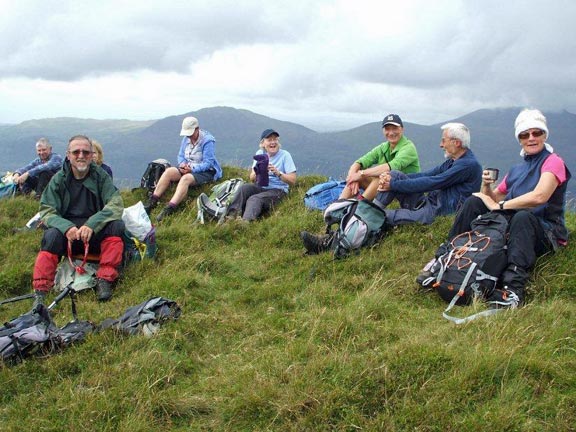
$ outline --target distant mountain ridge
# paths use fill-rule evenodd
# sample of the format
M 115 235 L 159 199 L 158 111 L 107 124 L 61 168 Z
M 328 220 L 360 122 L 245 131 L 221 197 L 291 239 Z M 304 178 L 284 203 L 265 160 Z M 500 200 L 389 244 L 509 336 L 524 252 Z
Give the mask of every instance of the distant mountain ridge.
M 227 165 L 248 167 L 258 146 L 261 131 L 269 127 L 279 131 L 284 148 L 291 152 L 300 173 L 313 173 L 342 178 L 353 160 L 383 141 L 380 120 L 345 131 L 320 133 L 298 124 L 271 118 L 246 110 L 227 107 L 213 107 L 156 120 L 144 121 L 62 118 L 31 120 L 15 125 L 0 125 L 0 144 L 3 154 L 0 170 L 4 171 L 22 166 L 34 157 L 34 143 L 40 136 L 48 136 L 57 152 L 63 154 L 68 138 L 76 134 L 85 134 L 100 141 L 104 145 L 106 161 L 113 167 L 115 178 L 127 180 L 133 184 L 137 182 L 149 161 L 158 158 L 165 158 L 175 163 L 180 141 L 179 133 L 183 117 L 193 115 L 199 119 L 201 127 L 211 132 L 217 139 L 216 154 L 220 162 Z M 432 125 L 405 124 L 405 135 L 416 144 L 423 169 L 431 168 L 443 160 L 443 152 L 439 149 L 440 125 L 450 121 L 462 122 L 470 128 L 472 136 L 472 149 L 482 164 L 506 170 L 513 164 L 520 162 L 519 154 L 520 146 L 514 137 L 513 124 L 520 108 L 478 110 L 455 119 Z M 570 167 L 576 156 L 576 146 L 571 144 L 576 133 L 576 115 L 565 111 L 558 113 L 546 113 L 550 134 L 550 142 Z

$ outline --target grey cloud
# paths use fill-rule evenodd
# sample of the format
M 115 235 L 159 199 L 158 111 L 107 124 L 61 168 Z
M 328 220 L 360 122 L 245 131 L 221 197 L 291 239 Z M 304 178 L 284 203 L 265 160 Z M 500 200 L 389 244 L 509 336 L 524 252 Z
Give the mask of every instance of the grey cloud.
M 54 3 L 54 8 L 39 10 L 37 4 L 24 2 L 22 6 L 11 11 L 11 19 L 0 20 L 0 31 L 3 36 L 0 42 L 0 55 L 4 58 L 0 65 L 0 77 L 20 76 L 53 80 L 72 80 L 109 73 L 141 70 L 186 72 L 193 63 L 217 50 L 236 45 L 247 45 L 257 43 L 294 43 L 306 34 L 310 20 L 304 10 L 291 11 L 292 19 L 283 19 L 280 8 L 259 1 L 239 7 L 230 0 L 199 3 L 185 2 L 166 5 L 160 2 L 146 8 L 147 3 L 136 3 L 134 9 L 120 10 L 127 6 L 122 2 L 103 2 L 82 8 L 66 2 Z

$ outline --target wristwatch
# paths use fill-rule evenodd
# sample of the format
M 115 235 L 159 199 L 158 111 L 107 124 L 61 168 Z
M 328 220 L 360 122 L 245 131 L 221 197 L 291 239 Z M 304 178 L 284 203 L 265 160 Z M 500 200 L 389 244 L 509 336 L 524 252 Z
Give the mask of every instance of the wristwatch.
M 498 202 L 500 210 L 504 210 L 504 206 L 505 200 L 500 201 Z

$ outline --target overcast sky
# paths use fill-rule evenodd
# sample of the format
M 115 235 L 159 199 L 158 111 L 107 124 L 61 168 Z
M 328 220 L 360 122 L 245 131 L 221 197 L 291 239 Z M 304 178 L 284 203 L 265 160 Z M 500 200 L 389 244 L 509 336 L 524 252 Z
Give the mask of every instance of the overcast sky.
M 187 0 L 97 0 L 0 0 L 0 123 L 18 123 L 24 120 L 53 117 L 158 119 L 216 105 L 242 108 L 275 118 L 297 122 L 317 130 L 342 129 L 380 120 L 388 112 L 398 112 L 405 121 L 427 124 L 448 120 L 481 108 L 520 106 L 576 112 L 576 1 L 570 0 L 393 0 Z

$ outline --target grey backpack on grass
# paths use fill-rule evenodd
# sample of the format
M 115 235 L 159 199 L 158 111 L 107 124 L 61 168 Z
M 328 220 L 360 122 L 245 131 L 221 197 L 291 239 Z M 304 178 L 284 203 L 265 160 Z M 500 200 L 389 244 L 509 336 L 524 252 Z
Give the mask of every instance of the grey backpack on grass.
M 100 325 L 100 329 L 112 328 L 129 335 L 142 334 L 146 336 L 151 336 L 157 332 L 162 324 L 169 320 L 175 320 L 181 315 L 181 307 L 174 301 L 161 297 L 154 297 L 138 305 L 128 308 L 120 318 L 116 319 L 109 318 L 104 320 Z
M 42 305 L 36 309 L 20 316 L 4 324 L 0 329 L 0 357 L 5 363 L 16 364 L 31 356 L 44 356 L 61 350 L 75 343 L 83 341 L 89 333 L 94 332 L 95 326 L 88 321 L 73 320 L 60 329 L 53 321 L 48 308 Z
M 233 178 L 225 181 L 213 187 L 209 196 L 205 193 L 201 193 L 197 199 L 197 207 L 198 211 L 197 218 L 197 222 L 204 224 L 205 220 L 217 220 L 220 225 L 228 213 L 228 208 L 236 196 L 241 186 L 245 183 L 243 179 L 239 178 Z
M 383 209 L 373 202 L 364 200 L 350 199 L 339 199 L 328 206 L 324 212 L 324 219 L 327 225 L 326 233 L 333 236 L 331 243 L 331 249 L 335 259 L 343 258 L 347 256 L 350 252 L 359 250 L 360 248 L 372 246 L 384 236 L 390 227 L 386 221 L 386 215 Z M 335 230 L 331 229 L 334 225 L 338 225 Z

